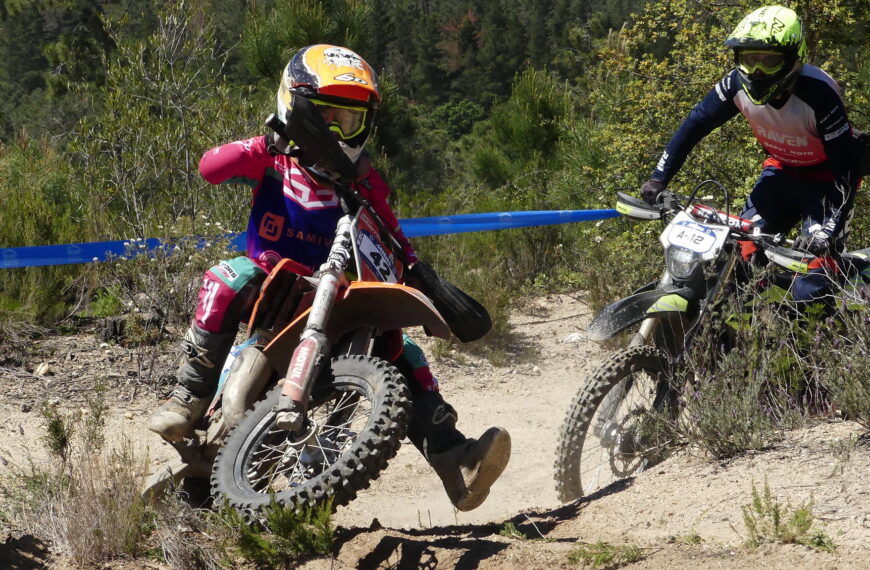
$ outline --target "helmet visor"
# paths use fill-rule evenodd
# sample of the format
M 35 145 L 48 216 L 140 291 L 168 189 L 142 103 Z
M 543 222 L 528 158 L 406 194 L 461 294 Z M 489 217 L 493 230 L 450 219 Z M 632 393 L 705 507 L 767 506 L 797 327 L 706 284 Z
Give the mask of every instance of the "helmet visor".
M 753 75 L 760 71 L 763 75 L 773 75 L 779 72 L 785 66 L 785 58 L 782 52 L 758 50 L 742 50 L 738 52 L 738 66 L 741 71 L 748 75 Z
M 366 123 L 366 115 L 369 110 L 364 107 L 360 107 L 348 106 L 311 99 L 312 103 L 316 105 L 324 121 L 332 132 L 336 133 L 340 138 L 346 140 L 351 139 L 358 135 L 365 129 Z

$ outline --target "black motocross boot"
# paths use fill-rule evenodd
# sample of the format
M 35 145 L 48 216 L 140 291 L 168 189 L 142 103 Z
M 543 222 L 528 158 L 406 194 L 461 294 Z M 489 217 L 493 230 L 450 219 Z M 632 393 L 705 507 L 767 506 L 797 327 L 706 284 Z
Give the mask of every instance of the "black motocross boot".
M 487 498 L 491 486 L 498 478 L 506 466 L 510 457 L 511 443 L 509 433 L 504 428 L 490 427 L 479 439 L 467 438 L 456 428 L 457 414 L 451 405 L 445 402 L 440 393 L 420 391 L 412 395 L 414 410 L 408 434 L 409 438 L 423 454 L 440 478 L 451 502 L 459 511 L 469 511 L 475 509 Z
M 170 442 L 176 443 L 181 441 L 192 434 L 194 425 L 202 418 L 206 411 L 216 388 L 222 366 L 228 355 L 235 337 L 235 332 L 219 333 L 212 333 L 191 325 L 181 343 L 185 355 L 177 373 L 178 385 L 164 404 L 153 413 L 149 420 L 149 429 Z

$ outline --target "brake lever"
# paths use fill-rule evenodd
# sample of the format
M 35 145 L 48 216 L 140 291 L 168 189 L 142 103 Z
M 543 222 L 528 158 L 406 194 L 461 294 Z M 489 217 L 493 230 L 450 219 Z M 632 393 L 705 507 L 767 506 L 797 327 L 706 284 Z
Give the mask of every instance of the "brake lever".
M 665 190 L 659 194 L 658 200 L 661 204 L 663 212 L 667 212 L 676 211 L 680 209 L 679 203 L 675 195 L 671 192 Z

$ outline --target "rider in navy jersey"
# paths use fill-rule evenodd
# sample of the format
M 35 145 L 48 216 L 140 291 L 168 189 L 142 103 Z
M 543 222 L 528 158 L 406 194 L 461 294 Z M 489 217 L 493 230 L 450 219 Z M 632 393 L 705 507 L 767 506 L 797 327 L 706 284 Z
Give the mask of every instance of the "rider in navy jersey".
M 641 188 L 641 196 L 653 204 L 699 141 L 739 112 L 746 118 L 757 139 L 768 155 L 759 178 L 751 191 L 742 216 L 751 219 L 764 232 L 784 234 L 803 221 L 797 244 L 817 256 L 811 263 L 811 273 L 794 281 L 793 293 L 797 301 L 810 301 L 826 297 L 831 289 L 825 270 L 836 270 L 836 259 L 843 249 L 856 192 L 860 182 L 859 145 L 849 122 L 839 86 L 827 73 L 804 62 L 807 50 L 801 21 L 791 9 L 777 6 L 759 8 L 743 20 L 725 42 L 734 49 L 736 68 L 723 78 L 690 113 L 669 142 L 651 177 Z M 751 244 L 742 244 L 747 258 L 755 251 Z

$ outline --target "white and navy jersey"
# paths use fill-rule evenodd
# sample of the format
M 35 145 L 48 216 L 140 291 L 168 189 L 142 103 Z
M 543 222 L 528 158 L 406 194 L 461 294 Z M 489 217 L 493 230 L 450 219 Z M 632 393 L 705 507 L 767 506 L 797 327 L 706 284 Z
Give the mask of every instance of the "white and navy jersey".
M 794 170 L 796 176 L 805 173 L 814 177 L 825 175 L 839 187 L 854 190 L 859 178 L 856 157 L 856 143 L 846 112 L 839 86 L 827 73 L 811 65 L 804 64 L 793 93 L 782 107 L 778 109 L 769 104 L 757 105 L 751 102 L 741 86 L 738 71 L 734 70 L 717 83 L 699 104 L 695 106 L 668 144 L 653 173 L 653 178 L 667 183 L 678 171 L 695 145 L 709 133 L 740 112 L 747 120 L 757 139 L 769 156 L 764 165 Z M 854 194 L 853 190 L 845 206 L 848 211 Z
M 805 64 L 795 86 L 795 90 L 784 105 L 778 109 L 768 104 L 760 105 L 753 104 L 741 87 L 738 72 L 734 70 L 716 84 L 707 95 L 691 112 L 669 143 L 654 172 L 653 178 L 666 182 L 674 176 L 694 146 L 705 136 L 739 112 L 744 115 L 762 147 L 782 167 L 819 167 L 830 171 L 837 181 L 848 179 L 854 167 L 854 141 L 839 87 L 835 81 L 823 71 L 811 65 Z

